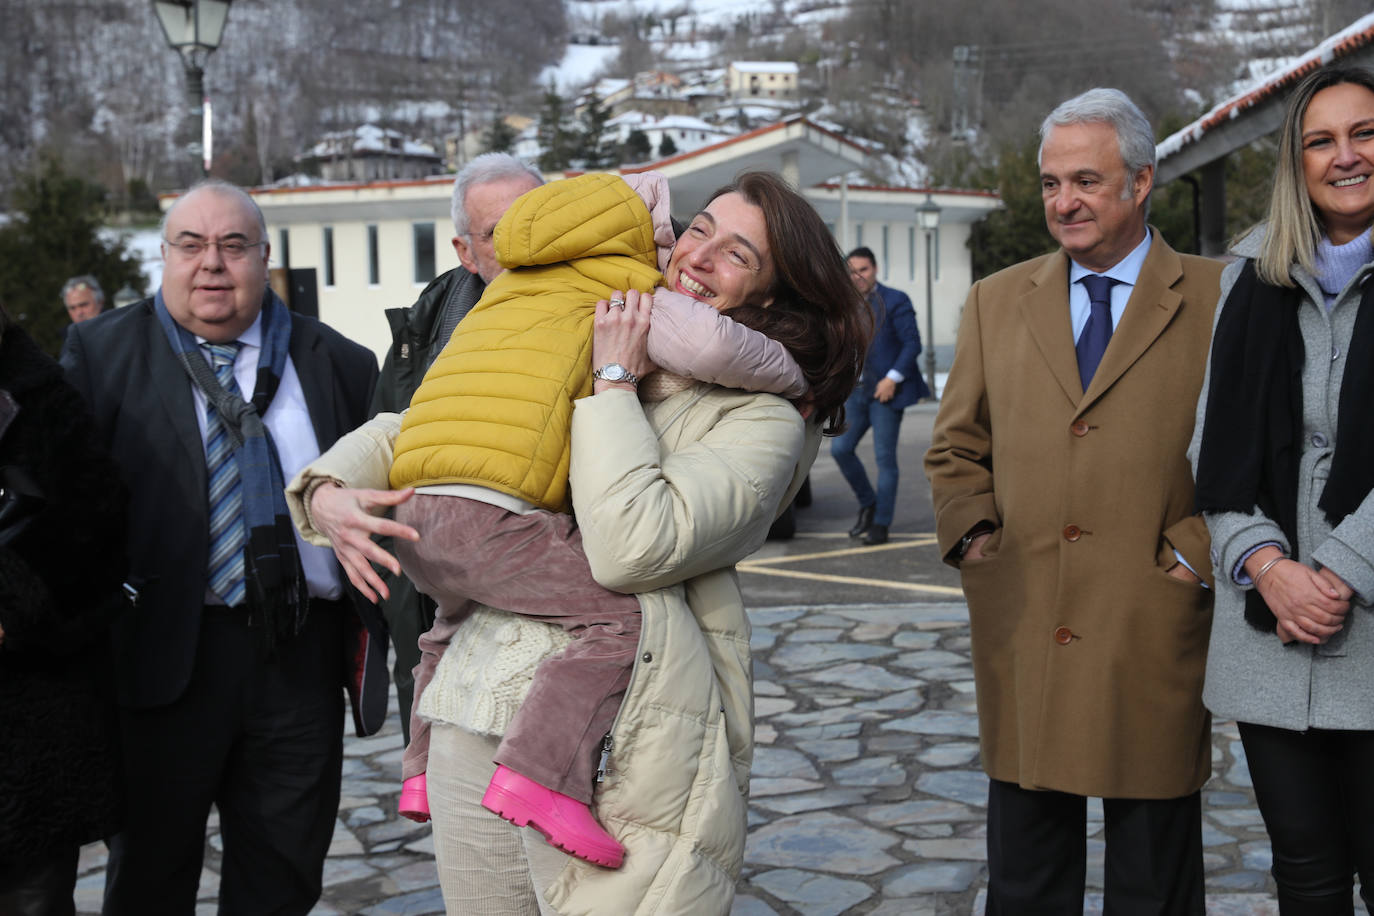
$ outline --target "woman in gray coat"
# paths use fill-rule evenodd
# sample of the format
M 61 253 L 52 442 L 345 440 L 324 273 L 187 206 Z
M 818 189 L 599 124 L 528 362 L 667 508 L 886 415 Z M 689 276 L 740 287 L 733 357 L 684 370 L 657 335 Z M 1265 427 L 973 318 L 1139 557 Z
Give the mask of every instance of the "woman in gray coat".
M 1273 846 L 1273 870 L 1282 914 L 1351 914 L 1353 872 L 1359 872 L 1362 898 L 1374 909 L 1374 575 L 1374 427 L 1368 415 L 1374 398 L 1374 273 L 1370 228 L 1374 220 L 1374 73 L 1356 68 L 1326 68 L 1305 78 L 1290 98 L 1282 130 L 1269 220 L 1238 243 L 1224 277 L 1209 367 L 1192 448 L 1199 504 L 1211 532 L 1217 591 L 1203 699 L 1216 716 L 1237 719 L 1257 798 Z

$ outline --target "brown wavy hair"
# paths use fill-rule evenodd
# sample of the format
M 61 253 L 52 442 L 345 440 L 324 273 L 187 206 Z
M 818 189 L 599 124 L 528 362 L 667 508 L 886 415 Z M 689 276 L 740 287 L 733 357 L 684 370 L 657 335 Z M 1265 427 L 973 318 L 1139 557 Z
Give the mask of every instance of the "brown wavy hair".
M 734 192 L 763 211 L 769 250 L 776 269 L 770 293 L 773 302 L 766 306 L 742 304 L 729 310 L 729 317 L 770 337 L 784 345 L 798 363 L 811 387 L 810 398 L 826 435 L 837 435 L 845 429 L 844 403 L 857 385 L 873 330 L 872 313 L 851 280 L 845 260 L 832 235 L 809 202 L 774 173 L 751 170 L 711 195 L 708 202 Z

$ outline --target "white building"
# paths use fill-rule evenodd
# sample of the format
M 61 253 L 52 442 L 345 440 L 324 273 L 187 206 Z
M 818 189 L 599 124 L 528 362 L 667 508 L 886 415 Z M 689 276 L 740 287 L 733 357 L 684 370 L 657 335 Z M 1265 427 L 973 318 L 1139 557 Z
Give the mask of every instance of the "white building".
M 727 91 L 733 98 L 795 98 L 797 94 L 799 67 L 794 61 L 737 61 L 729 64 L 726 74 Z
M 870 248 L 876 256 L 879 283 L 906 292 L 914 305 L 923 344 L 933 339 L 937 364 L 943 372 L 951 364 L 963 303 L 973 279 L 968 241 L 973 224 L 1002 204 L 995 192 L 955 189 L 877 187 L 826 183 L 803 192 L 831 228 L 841 249 L 847 252 L 860 245 Z M 936 228 L 928 233 L 917 223 L 917 208 L 933 202 L 940 209 Z M 927 299 L 926 278 L 930 265 L 934 265 Z M 924 374 L 926 361 L 924 353 L 919 361 Z
M 907 292 L 917 309 L 923 340 L 933 339 L 940 369 L 947 369 L 962 305 L 973 278 L 966 241 L 971 225 L 1001 203 L 993 192 L 910 188 L 852 187 L 831 180 L 864 167 L 869 154 L 862 146 L 798 117 L 650 164 L 624 168 L 625 172 L 653 169 L 665 174 L 673 190 L 673 214 L 687 221 L 713 190 L 730 182 L 739 172 L 756 168 L 774 171 L 803 192 L 830 226 L 841 251 L 862 244 L 875 250 L 882 283 Z M 384 356 L 391 340 L 383 310 L 410 305 L 431 278 L 459 264 L 450 244 L 452 229 L 449 210 L 452 175 L 421 180 L 252 190 L 268 221 L 274 267 L 290 267 L 307 287 L 313 276 L 320 319 Z M 935 266 L 927 305 L 925 236 L 917 224 L 917 207 L 930 197 L 942 210 L 938 229 L 929 237 Z
M 640 130 L 647 136 L 652 150 L 660 150 L 664 136 L 670 137 L 677 152 L 688 152 L 710 144 L 725 140 L 734 135 L 735 131 L 711 124 L 699 118 L 683 115 L 672 115 L 657 117 L 638 111 L 627 111 L 608 120 L 606 126 L 607 138 L 617 145 L 624 144 L 633 130 Z

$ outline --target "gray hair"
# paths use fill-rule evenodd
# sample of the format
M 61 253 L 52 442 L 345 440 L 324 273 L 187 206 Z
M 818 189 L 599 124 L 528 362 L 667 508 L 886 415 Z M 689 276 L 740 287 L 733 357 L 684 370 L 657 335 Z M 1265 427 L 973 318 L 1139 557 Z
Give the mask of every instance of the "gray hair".
M 1040 129 L 1041 142 L 1036 161 L 1041 162 L 1046 139 L 1052 127 L 1086 123 L 1105 123 L 1112 127 L 1116 135 L 1120 153 L 1128 174 L 1133 178 L 1147 167 L 1156 166 L 1156 146 L 1153 131 L 1147 118 L 1123 91 L 1111 88 L 1094 88 L 1060 104 L 1044 120 Z M 1124 197 L 1130 197 L 1132 190 L 1129 181 L 1124 190 Z
M 67 295 L 71 292 L 84 287 L 90 290 L 101 305 L 105 303 L 105 295 L 97 279 L 91 275 L 79 275 L 68 279 L 63 285 L 60 292 L 61 300 L 65 307 Z
M 467 238 L 470 228 L 468 215 L 465 206 L 466 195 L 472 187 L 500 180 L 532 179 L 536 186 L 544 184 L 543 175 L 535 168 L 508 153 L 490 152 L 477 156 L 458 172 L 454 183 L 451 206 L 451 214 L 456 236 Z
M 258 204 L 246 190 L 230 182 L 217 178 L 205 178 L 196 182 L 181 195 L 165 212 L 159 224 L 159 235 L 165 239 L 168 220 L 176 208 L 196 191 L 209 190 L 222 195 L 235 197 L 244 202 L 254 215 L 261 232 L 262 241 L 268 241 L 268 236 L 265 218 Z

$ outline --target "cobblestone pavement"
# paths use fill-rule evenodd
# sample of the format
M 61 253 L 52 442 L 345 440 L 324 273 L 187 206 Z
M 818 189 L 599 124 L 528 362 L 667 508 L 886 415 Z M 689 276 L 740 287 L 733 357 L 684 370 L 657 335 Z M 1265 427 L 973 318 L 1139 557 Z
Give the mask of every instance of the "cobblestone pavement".
M 800 533 L 792 542 L 771 542 L 739 567 L 754 626 L 757 748 L 745 865 L 734 916 L 873 914 L 884 916 L 964 916 L 982 913 L 985 879 L 984 809 L 987 783 L 979 765 L 967 618 L 957 572 L 940 564 L 933 538 L 933 513 L 918 459 L 928 445 L 935 407 L 926 403 L 907 410 L 899 450 L 905 456 L 892 544 L 864 549 L 841 534 L 853 521 L 854 502 L 828 453 L 811 470 L 814 504 L 797 515 Z M 396 816 L 402 740 L 394 714 L 379 737 L 346 740 L 343 797 L 318 914 L 441 914 L 429 829 Z M 1203 790 L 1208 913 L 1214 916 L 1276 916 L 1267 843 L 1234 724 L 1220 721 L 1213 728 L 1213 777 Z M 104 847 L 85 849 L 77 897 L 81 913 L 97 913 L 103 884 Z M 1089 914 L 1101 913 L 1102 862 L 1101 806 L 1089 805 Z M 220 837 L 212 832 L 207 847 L 199 912 L 214 914 Z M 860 447 L 871 467 L 871 436 Z
M 875 914 L 910 916 L 981 913 L 985 873 L 984 808 L 987 784 L 978 762 L 967 614 L 962 602 L 770 608 L 754 611 L 757 739 L 746 863 L 734 912 L 737 916 Z M 442 912 L 428 829 L 395 816 L 402 740 L 393 722 L 379 737 L 346 741 L 343 797 L 318 914 L 421 914 Z M 1214 725 L 1214 776 L 1204 790 L 1204 840 L 1209 914 L 1276 914 L 1268 871 L 1270 854 L 1233 723 Z M 104 848 L 99 844 L 85 849 L 77 895 L 81 913 L 97 912 L 103 880 Z M 1101 805 L 1090 806 L 1088 839 L 1090 896 L 1087 913 L 1100 913 L 1102 877 Z M 208 843 L 198 912 L 214 914 L 220 837 L 213 831 Z

